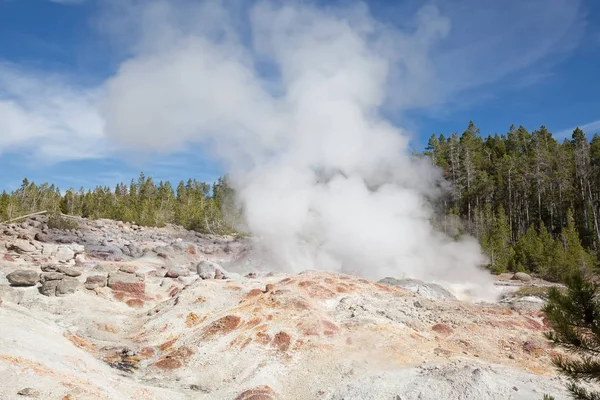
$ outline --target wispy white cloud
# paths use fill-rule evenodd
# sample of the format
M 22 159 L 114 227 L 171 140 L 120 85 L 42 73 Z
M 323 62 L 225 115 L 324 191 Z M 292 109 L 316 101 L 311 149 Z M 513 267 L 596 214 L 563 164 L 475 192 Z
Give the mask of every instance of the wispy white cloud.
M 8 152 L 21 152 L 40 163 L 47 163 L 104 157 L 110 149 L 103 132 L 103 122 L 97 111 L 96 102 L 98 90 L 71 86 L 59 77 L 48 75 L 35 71 L 29 71 L 5 63 L 0 65 L 0 140 L 0 154 Z
M 549 66 L 578 46 L 585 26 L 585 14 L 580 0 L 532 0 L 494 4 L 477 0 L 435 0 L 423 8 L 419 0 L 409 0 L 400 6 L 394 6 L 393 21 L 378 21 L 371 16 L 365 3 L 356 3 L 350 7 L 313 8 L 314 13 L 334 15 L 349 23 L 364 40 L 370 51 L 377 53 L 385 63 L 387 84 L 380 102 L 398 110 L 417 108 L 447 113 L 448 105 L 482 101 L 489 97 L 491 85 L 516 88 L 533 84 L 552 75 Z M 221 70 L 224 76 L 238 75 L 249 86 L 258 85 L 251 95 L 268 107 L 259 89 L 277 93 L 286 77 L 262 72 L 256 65 L 271 65 L 265 46 L 274 46 L 261 39 L 277 21 L 271 21 L 260 10 L 270 3 L 264 0 L 254 7 L 239 1 L 232 2 L 176 0 L 123 1 L 107 0 L 104 4 L 105 16 L 99 22 L 104 34 L 111 35 L 120 48 L 119 54 L 124 54 L 121 72 L 143 67 L 152 74 L 136 76 L 136 88 L 144 88 L 150 78 L 177 89 L 172 100 L 181 130 L 198 123 L 198 115 L 190 104 L 200 96 L 191 85 L 203 70 Z M 102 119 L 97 109 L 97 98 L 113 81 L 92 88 L 73 85 L 67 76 L 57 77 L 7 64 L 0 62 L 0 154 L 17 149 L 47 162 L 103 157 L 115 150 L 107 143 Z M 218 101 L 242 101 L 236 93 L 229 92 L 226 78 L 224 86 L 205 87 L 210 95 L 205 107 L 210 108 Z M 134 113 L 139 107 L 167 99 L 152 98 L 153 92 L 142 96 L 129 112 Z M 228 53 L 209 52 L 211 40 L 226 45 Z M 299 6 L 290 6 L 297 11 L 278 18 L 307 18 Z M 164 142 L 161 148 L 178 149 L 185 140 Z M 58 3 L 75 4 L 86 0 L 50 0 Z M 246 75 L 249 71 L 260 75 L 259 79 Z M 228 65 L 241 71 L 220 69 Z M 207 65 L 212 53 L 215 65 Z M 320 33 L 326 38 L 328 27 Z
M 600 133 L 600 120 L 590 122 L 583 125 L 576 126 L 560 131 L 555 135 L 559 138 L 570 138 L 574 130 L 578 127 L 585 133 L 590 136 L 596 133 Z

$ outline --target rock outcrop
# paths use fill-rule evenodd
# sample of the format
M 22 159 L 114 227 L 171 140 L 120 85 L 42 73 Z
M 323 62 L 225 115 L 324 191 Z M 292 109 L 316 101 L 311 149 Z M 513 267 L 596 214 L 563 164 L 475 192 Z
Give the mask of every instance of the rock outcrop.
M 151 228 L 105 220 L 78 220 L 79 229 L 66 231 L 47 229 L 43 215 L 33 220 L 0 227 L 0 368 L 2 372 L 1 399 L 36 395 L 40 398 L 131 399 L 320 399 L 400 399 L 404 400 L 454 398 L 529 400 L 550 392 L 559 400 L 567 400 L 562 378 L 556 376 L 551 357 L 561 353 L 542 335 L 548 329 L 544 316 L 527 296 L 506 297 L 500 304 L 477 304 L 461 302 L 441 285 L 410 279 L 386 278 L 377 283 L 349 275 L 316 271 L 297 274 L 261 270 L 255 240 L 202 235 L 173 226 Z M 509 275 L 503 282 L 508 288 L 534 284 L 530 281 L 511 280 Z
M 12 286 L 34 286 L 38 283 L 40 275 L 37 271 L 31 270 L 27 270 L 21 269 L 23 270 L 17 270 L 10 273 L 5 277 Z

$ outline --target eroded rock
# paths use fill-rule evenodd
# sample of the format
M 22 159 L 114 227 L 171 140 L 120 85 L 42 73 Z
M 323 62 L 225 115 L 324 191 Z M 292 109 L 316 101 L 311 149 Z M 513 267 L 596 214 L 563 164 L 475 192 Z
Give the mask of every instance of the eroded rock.
M 136 275 L 119 272 L 115 272 L 108 275 L 108 286 L 114 291 L 119 291 L 128 293 L 133 294 L 145 294 L 145 282 L 143 278 Z
M 40 275 L 37 271 L 31 270 L 17 270 L 8 274 L 6 277 L 9 282 L 12 286 L 23 286 L 23 287 L 36 285 L 38 283 Z
M 511 279 L 514 280 L 516 280 L 524 282 L 529 282 L 533 279 L 532 278 L 529 274 L 522 272 L 516 272 Z
M 20 254 L 24 254 L 33 253 L 37 251 L 36 247 L 27 241 L 25 240 L 17 240 L 9 245 L 8 249 L 16 252 Z
M 17 392 L 17 395 L 25 397 L 35 398 L 39 398 L 41 396 L 41 392 L 40 391 L 33 388 L 28 387 L 23 389 L 22 389 Z
M 217 279 L 218 275 L 221 280 L 223 277 L 223 271 L 222 267 L 218 264 L 214 262 L 206 260 L 203 260 L 197 264 L 197 274 L 203 279 Z
M 42 295 L 49 296 L 56 296 L 56 290 L 60 280 L 48 280 L 50 281 L 45 281 L 42 285 L 39 290 Z
M 99 287 L 105 287 L 107 284 L 107 277 L 103 275 L 91 275 L 86 278 L 85 284 L 85 288 L 91 290 L 92 290 Z
M 48 281 L 59 280 L 63 279 L 64 275 L 59 272 L 54 271 L 50 272 L 46 272 L 42 273 L 40 277 L 40 282 L 41 280 L 42 284 Z
M 171 278 L 186 277 L 190 275 L 190 271 L 188 267 L 186 266 L 178 266 L 174 267 L 171 267 L 167 272 L 165 276 Z
M 71 277 L 66 277 L 60 280 L 56 288 L 56 296 L 63 296 L 75 293 L 79 286 L 80 286 L 80 282 L 76 279 Z

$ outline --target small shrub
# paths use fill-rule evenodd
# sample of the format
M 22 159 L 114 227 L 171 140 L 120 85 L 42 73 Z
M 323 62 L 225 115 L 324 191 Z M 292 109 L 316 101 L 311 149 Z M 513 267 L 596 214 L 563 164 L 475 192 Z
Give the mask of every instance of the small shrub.
M 539 287 L 533 286 L 521 286 L 514 294 L 519 297 L 532 296 L 536 296 L 545 299 L 549 298 L 548 297 L 549 292 L 553 287 L 561 293 L 564 293 L 566 289 L 564 287 L 556 286 Z
M 515 293 L 515 295 L 520 297 L 531 296 L 535 296 L 543 298 L 547 298 L 549 289 L 549 287 L 524 286 L 521 286 Z
M 74 230 L 79 229 L 79 224 L 75 220 L 61 216 L 62 215 L 51 215 L 48 219 L 48 223 L 47 221 L 48 228 L 52 229 L 65 230 Z

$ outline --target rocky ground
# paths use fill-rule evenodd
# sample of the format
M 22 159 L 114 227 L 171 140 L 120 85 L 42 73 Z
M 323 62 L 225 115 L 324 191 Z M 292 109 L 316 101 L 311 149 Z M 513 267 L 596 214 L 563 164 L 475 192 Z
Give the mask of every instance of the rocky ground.
M 77 220 L 80 228 L 69 231 L 48 229 L 46 216 L 37 216 L 19 224 L 0 225 L 0 399 L 220 399 L 253 400 L 284 399 L 541 399 L 544 393 L 552 393 L 558 399 L 567 399 L 562 378 L 556 376 L 550 360 L 557 351 L 542 336 L 548 325 L 539 311 L 544 300 L 536 295 L 514 295 L 520 286 L 537 287 L 548 285 L 521 275 L 517 281 L 501 277 L 498 282 L 499 302 L 490 304 L 460 302 L 443 287 L 418 281 L 388 278 L 378 283 L 343 274 L 309 271 L 296 275 L 256 269 L 255 243 L 250 239 L 201 235 L 177 227 L 147 228 L 106 220 Z

